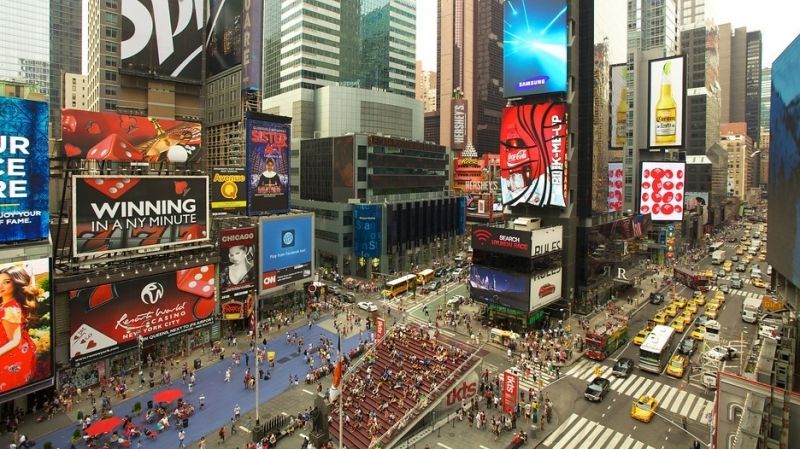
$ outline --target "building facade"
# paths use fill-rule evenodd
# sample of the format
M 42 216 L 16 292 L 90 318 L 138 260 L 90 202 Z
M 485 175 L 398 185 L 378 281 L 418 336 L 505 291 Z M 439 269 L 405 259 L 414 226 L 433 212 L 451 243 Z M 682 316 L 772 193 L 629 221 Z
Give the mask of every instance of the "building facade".
M 423 70 L 421 61 L 417 61 L 416 68 L 416 77 L 415 98 L 423 103 L 424 111 L 425 113 L 432 112 L 437 110 L 437 93 L 436 89 L 437 83 L 437 74 L 435 71 Z
M 740 123 L 721 124 L 721 145 L 728 153 L 729 158 L 728 163 L 728 190 L 730 194 L 737 197 L 741 200 L 745 200 L 747 194 L 750 188 L 753 187 L 753 167 L 754 151 L 753 140 L 746 134 L 747 124 L 741 121 Z
M 687 155 L 705 155 L 710 146 L 719 141 L 719 127 L 721 100 L 719 81 L 718 29 L 711 20 L 681 28 L 681 52 L 686 55 L 687 85 L 685 135 L 685 146 Z
M 49 26 L 50 10 L 49 0 L 36 0 L 28 2 L 0 2 L 0 16 L 4 18 L 4 32 L 0 34 L 0 47 L 3 51 L 0 55 L 0 80 L 7 81 L 35 86 L 39 92 L 46 96 L 51 95 L 50 46 L 50 30 Z
M 60 108 L 68 103 L 63 88 L 66 82 L 64 78 L 67 73 L 80 74 L 82 70 L 82 3 L 68 0 L 50 0 L 50 84 L 51 88 L 50 93 L 50 111 L 52 135 L 58 139 L 61 135 L 61 119 Z
M 88 109 L 87 80 L 87 76 L 74 73 L 64 73 L 62 80 L 61 95 L 63 102 L 60 106 L 66 109 L 80 109 L 84 110 Z
M 771 85 L 772 85 L 771 78 L 771 67 L 766 67 L 762 69 L 761 76 L 761 90 L 760 123 L 761 132 L 763 133 L 763 130 L 769 130 L 770 114 L 770 107 Z
M 720 83 L 722 94 L 720 117 L 720 123 L 726 123 L 747 122 L 747 135 L 753 136 L 753 140 L 757 144 L 759 137 L 761 106 L 762 37 L 760 31 L 747 31 L 746 27 L 732 28 L 731 24 L 721 24 L 719 28 L 720 50 Z

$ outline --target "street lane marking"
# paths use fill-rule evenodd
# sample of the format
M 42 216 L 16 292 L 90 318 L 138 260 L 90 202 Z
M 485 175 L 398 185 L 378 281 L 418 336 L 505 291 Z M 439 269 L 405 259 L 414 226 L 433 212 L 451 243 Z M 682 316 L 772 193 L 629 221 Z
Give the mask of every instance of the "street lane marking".
M 677 399 L 671 406 L 669 409 L 671 412 L 676 413 L 680 410 L 680 404 L 681 404 L 688 393 L 685 391 L 680 391 Z
M 593 422 L 589 425 L 591 426 L 591 430 L 587 432 L 587 435 L 580 440 L 575 442 L 573 446 L 577 446 L 578 444 L 583 443 L 579 447 L 579 449 L 588 449 L 591 445 L 592 442 L 595 438 L 598 431 L 601 433 L 604 427 L 598 423 Z
M 571 368 L 567 374 L 569 376 L 571 376 L 581 370 L 589 363 L 590 363 L 588 359 L 584 359 L 579 363 L 572 368 Z
M 658 401 L 659 407 L 663 408 L 667 406 L 668 401 L 664 398 L 669 395 L 670 399 L 674 393 L 674 389 L 670 388 L 665 388 L 667 389 L 663 389 L 655 396 L 657 401 Z
M 304 389 L 302 389 L 302 391 L 310 395 L 314 395 L 314 393 L 308 390 Z
M 614 390 L 617 391 L 622 392 L 626 390 L 631 384 L 640 379 L 639 377 L 634 375 L 630 375 L 628 379 L 620 386 L 618 390 Z
M 251 433 L 251 430 L 245 427 L 240 425 L 241 426 L 238 426 L 239 429 L 247 433 Z
M 694 399 L 700 399 L 695 396 L 696 395 L 690 394 L 679 414 L 682 416 L 684 416 L 688 417 L 688 414 L 691 407 L 694 402 L 695 402 Z
M 625 382 L 626 378 L 621 377 L 617 377 L 612 383 L 610 388 L 616 391 L 616 389 L 621 383 Z
M 615 432 L 613 437 L 610 442 L 609 440 L 608 447 L 611 448 L 618 448 L 619 446 L 618 447 L 619 440 L 620 440 L 625 436 L 619 432 Z
M 583 417 L 581 417 L 577 424 L 570 429 L 559 441 L 554 449 L 557 449 L 558 445 L 562 445 L 571 440 L 574 435 L 584 427 L 589 420 Z
M 624 442 L 619 448 L 620 449 L 627 449 L 637 440 L 633 439 L 629 434 Z
M 653 382 L 653 384 L 651 388 L 647 394 L 648 396 L 653 397 L 655 396 L 657 391 L 663 386 L 666 386 L 662 384 L 657 382 Z
M 570 442 L 568 447 L 571 448 L 575 447 L 578 444 L 580 444 L 586 436 L 597 424 L 593 421 L 587 420 L 588 422 L 582 426 L 578 426 L 580 431 L 578 433 L 575 437 L 575 443 Z M 566 439 L 560 441 L 555 445 L 553 449 L 559 449 L 566 448 L 568 443 Z
M 600 437 L 595 441 L 594 446 L 595 447 L 599 448 L 605 446 L 603 446 L 606 440 L 615 432 L 614 430 L 610 428 L 606 428 L 606 431 L 600 435 Z M 613 447 L 615 446 L 610 446 Z
M 642 396 L 640 395 L 645 394 L 654 381 L 650 380 L 652 379 L 642 378 L 644 382 L 643 383 L 640 387 L 635 388 L 630 391 L 629 395 L 637 397 Z
M 446 445 L 439 442 L 437 442 L 437 445 L 446 449 L 452 449 L 452 448 Z
M 546 446 L 550 446 L 557 437 L 566 430 L 572 428 L 571 426 L 572 422 L 579 416 L 575 413 L 572 413 L 565 423 L 560 426 L 546 439 L 544 443 Z
M 704 405 L 703 401 L 698 401 L 695 405 L 693 410 L 692 411 L 689 416 L 690 419 L 695 420 L 699 417 L 703 409 L 705 404 Z
M 635 445 L 634 444 L 633 449 L 641 449 L 646 445 L 643 442 L 639 441 L 637 441 Z
M 483 445 L 478 446 L 482 449 L 491 449 Z
M 709 418 L 711 415 L 713 407 L 713 403 L 709 402 L 704 411 L 700 420 L 701 424 L 708 424 L 709 422 Z

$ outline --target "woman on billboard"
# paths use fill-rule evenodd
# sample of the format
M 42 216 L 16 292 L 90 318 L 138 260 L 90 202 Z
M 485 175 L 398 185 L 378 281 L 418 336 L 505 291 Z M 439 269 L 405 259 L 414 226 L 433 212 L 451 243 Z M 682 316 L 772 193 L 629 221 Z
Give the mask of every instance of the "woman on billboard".
M 0 309 L 0 322 L 3 326 L 0 330 L 0 394 L 25 385 L 30 381 L 34 374 L 36 366 L 36 347 L 28 332 L 28 321 L 36 319 L 35 313 L 38 299 L 43 293 L 42 289 L 34 283 L 31 275 L 23 267 L 12 265 L 0 269 L 0 298 L 2 298 L 2 309 Z
M 275 166 L 275 162 L 273 158 L 268 158 L 266 161 L 266 170 L 261 175 L 258 181 L 257 188 L 257 193 L 262 193 L 277 194 L 282 193 L 282 186 L 280 178 L 277 172 L 274 171 Z
M 223 269 L 221 281 L 223 287 L 229 287 L 247 283 L 255 283 L 254 259 L 252 246 L 246 245 L 236 245 L 229 248 L 228 256 L 230 263 Z

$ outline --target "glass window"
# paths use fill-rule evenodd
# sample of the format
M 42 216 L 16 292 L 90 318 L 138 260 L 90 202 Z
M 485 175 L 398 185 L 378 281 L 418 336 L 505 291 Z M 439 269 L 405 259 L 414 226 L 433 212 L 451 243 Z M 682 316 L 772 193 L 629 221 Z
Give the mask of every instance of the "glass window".
M 357 150 L 358 152 L 358 160 L 366 160 L 367 158 L 367 147 L 363 145 L 359 145 Z
M 366 182 L 367 178 L 367 169 L 364 167 L 358 167 L 357 181 L 362 182 Z

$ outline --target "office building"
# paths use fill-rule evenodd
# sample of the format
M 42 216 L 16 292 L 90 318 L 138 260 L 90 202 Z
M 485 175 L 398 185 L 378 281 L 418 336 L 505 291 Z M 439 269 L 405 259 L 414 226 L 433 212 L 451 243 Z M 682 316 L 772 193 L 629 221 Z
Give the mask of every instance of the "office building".
M 747 134 L 753 138 L 755 144 L 758 145 L 759 134 L 762 90 L 761 86 L 762 70 L 762 37 L 760 31 L 747 31 L 746 27 L 732 29 L 731 24 L 721 24 L 719 28 L 720 55 L 719 68 L 722 96 L 720 116 L 720 123 L 726 123 L 747 122 Z
M 437 83 L 437 75 L 435 71 L 423 70 L 421 61 L 417 61 L 416 66 L 416 75 L 415 98 L 423 103 L 425 113 L 437 111 L 437 93 L 436 89 Z
M 65 82 L 64 76 L 68 73 L 80 74 L 82 70 L 82 16 L 81 12 L 82 2 L 71 0 L 50 0 L 50 87 L 50 118 L 52 135 L 57 138 L 61 137 L 60 115 L 60 108 L 69 103 L 65 97 L 62 87 Z
M 759 142 L 760 170 L 758 179 L 759 185 L 765 188 L 768 184 L 769 174 L 769 165 L 770 143 L 770 134 L 769 129 L 762 128 Z
M 711 146 L 719 141 L 719 133 L 721 98 L 719 79 L 718 29 L 712 21 L 707 21 L 683 27 L 681 31 L 681 51 L 686 57 L 687 82 L 685 134 L 685 147 L 687 155 L 704 155 Z
M 424 140 L 427 142 L 439 143 L 440 135 L 440 114 L 438 110 L 431 112 L 424 112 Z
M 505 103 L 502 86 L 503 80 L 503 2 L 499 0 L 440 0 L 438 4 L 437 75 L 437 104 L 440 116 L 440 132 L 439 143 L 454 150 L 462 150 L 467 143 L 472 143 L 480 154 L 497 152 L 501 113 Z M 452 140 L 454 91 L 460 99 L 466 100 L 466 139 L 454 146 Z
M 49 27 L 50 7 L 50 0 L 34 0 L 23 2 L 0 2 L 0 15 L 3 19 L 3 31 L 0 35 L 0 47 L 3 51 L 0 55 L 0 80 L 27 85 L 35 86 L 39 93 L 49 97 L 51 90 L 50 65 L 50 31 Z
M 760 127 L 762 132 L 765 130 L 769 131 L 770 113 L 770 107 L 771 85 L 772 85 L 771 78 L 771 67 L 764 67 L 761 72 L 761 89 L 760 112 Z M 766 145 L 768 147 L 768 141 Z
M 63 102 L 60 106 L 66 109 L 80 109 L 84 110 L 88 109 L 87 84 L 87 76 L 75 73 L 65 73 L 63 77 L 61 90 L 62 94 Z
M 728 165 L 728 192 L 741 200 L 745 200 L 748 191 L 753 185 L 753 173 L 755 152 L 752 139 L 747 134 L 747 124 L 743 122 L 737 123 L 729 123 L 721 125 L 721 146 L 727 151 L 729 156 Z

